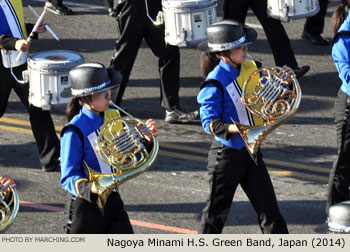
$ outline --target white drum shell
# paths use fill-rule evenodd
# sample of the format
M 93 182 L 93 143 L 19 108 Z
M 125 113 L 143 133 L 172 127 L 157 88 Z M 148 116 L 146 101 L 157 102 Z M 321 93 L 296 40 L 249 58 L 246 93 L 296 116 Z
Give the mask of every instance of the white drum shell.
M 320 8 L 318 0 L 268 0 L 268 5 L 267 9 L 268 15 L 275 19 L 279 19 L 282 21 L 288 22 L 292 19 L 296 19 L 308 17 L 315 15 L 319 12 Z
M 49 110 L 53 104 L 54 105 L 67 104 L 71 98 L 64 98 L 60 96 L 61 92 L 66 88 L 72 87 L 69 76 L 69 70 L 80 64 L 84 63 L 84 59 L 82 55 L 73 51 L 59 50 L 55 50 L 53 51 L 48 51 L 40 52 L 31 56 L 28 60 L 28 70 L 27 72 L 29 80 L 29 101 L 31 104 L 44 110 Z M 56 56 L 62 56 L 66 59 L 50 59 L 50 57 L 54 57 Z
M 217 0 L 162 0 L 162 5 L 165 28 L 165 40 L 168 44 L 182 47 L 185 46 L 197 44 L 206 38 L 206 28 L 211 24 L 215 22 L 217 17 L 217 13 L 216 9 L 217 5 Z

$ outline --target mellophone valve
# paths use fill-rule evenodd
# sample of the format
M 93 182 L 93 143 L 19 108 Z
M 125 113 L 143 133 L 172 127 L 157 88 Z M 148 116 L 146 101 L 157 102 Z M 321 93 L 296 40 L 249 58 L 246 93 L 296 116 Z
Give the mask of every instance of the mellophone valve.
M 19 209 L 19 199 L 18 194 L 16 190 L 13 186 L 14 185 L 5 184 L 7 185 L 0 184 L 0 234 L 5 233 L 8 228 L 12 225 L 18 213 Z M 10 188 L 10 190 L 7 189 Z
M 110 194 L 123 183 L 135 177 L 140 175 L 148 169 L 154 162 L 157 156 L 159 150 L 159 146 L 157 137 L 151 133 L 144 122 L 134 117 L 110 101 L 110 104 L 127 115 L 127 116 L 115 119 L 110 121 L 100 129 L 99 134 L 96 139 L 97 151 L 104 161 L 112 167 L 114 173 L 108 174 L 102 174 L 92 169 L 85 163 L 89 176 L 89 180 L 95 183 L 98 193 L 98 198 L 97 203 L 102 213 L 105 205 Z M 146 138 L 149 138 L 151 146 L 147 146 Z
M 284 74 L 281 68 L 277 67 L 270 67 L 257 70 L 250 75 L 243 86 L 241 101 L 246 108 L 256 117 L 262 119 L 262 123 L 258 125 L 246 125 L 236 122 L 231 119 L 236 126 L 245 144 L 245 146 L 255 163 L 257 163 L 257 156 L 260 145 L 267 135 L 282 124 L 289 120 L 296 112 L 299 107 L 301 100 L 301 88 L 295 76 Z M 255 78 L 258 77 L 258 81 L 254 83 Z

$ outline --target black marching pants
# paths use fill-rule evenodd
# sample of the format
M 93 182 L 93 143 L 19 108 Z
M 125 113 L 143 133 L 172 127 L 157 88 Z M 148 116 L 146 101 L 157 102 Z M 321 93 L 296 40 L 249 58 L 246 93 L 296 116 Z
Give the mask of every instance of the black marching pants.
M 280 20 L 274 19 L 268 16 L 267 11 L 267 0 L 224 0 L 224 19 L 234 19 L 244 24 L 247 14 L 249 6 L 255 15 L 257 17 L 263 28 L 271 48 L 276 65 L 279 66 L 287 65 L 293 69 L 298 67 L 296 59 L 287 34 Z
M 12 88 L 28 111 L 32 131 L 38 147 L 41 166 L 50 167 L 59 165 L 60 149 L 60 143 L 55 131 L 54 124 L 49 111 L 45 111 L 32 105 L 29 105 L 28 96 L 29 98 L 29 83 L 21 84 L 16 81 L 11 74 L 9 68 L 4 68 L 0 59 L 0 74 L 1 78 L 0 83 L 0 118 L 4 115 L 8 102 L 8 101 Z M 23 63 L 23 65 L 13 68 L 14 73 L 16 74 L 17 78 L 21 79 L 22 71 L 27 70 L 27 65 Z
M 336 128 L 337 143 L 338 149 L 338 156 L 333 165 L 332 169 L 330 173 L 328 187 L 328 199 L 326 209 L 326 213 L 328 214 L 329 207 L 335 204 L 339 203 L 343 201 L 350 200 L 350 115 L 349 117 L 350 109 L 350 97 L 340 89 L 336 98 L 334 108 L 334 120 Z
M 130 234 L 134 233 L 127 213 L 124 209 L 124 205 L 118 192 L 112 192 L 109 197 L 104 208 L 104 215 L 102 215 L 100 210 L 95 202 L 91 203 L 81 198 L 76 197 L 69 194 L 65 207 L 65 212 L 66 222 L 64 226 L 64 232 L 70 234 L 76 233 L 79 234 Z
M 237 186 L 240 184 L 242 188 L 248 197 L 258 216 L 258 222 L 261 229 L 262 233 L 288 233 L 287 226 L 280 212 L 271 180 L 260 153 L 258 157 L 258 166 L 255 165 L 246 149 L 236 150 L 222 145 L 214 140 L 209 152 L 208 159 L 208 163 L 210 191 L 206 206 L 203 211 L 202 219 L 200 225 L 199 233 L 221 233 L 228 215 Z
M 161 92 L 160 90 L 161 104 L 164 108 L 170 111 L 179 105 L 179 98 L 178 94 L 179 90 L 180 56 L 178 47 L 165 44 L 164 35 L 165 37 L 164 25 L 155 26 L 146 15 L 145 0 L 120 0 L 116 7 L 117 35 L 115 53 L 111 60 L 110 67 L 121 72 L 123 80 L 120 84 L 115 104 L 119 105 L 121 101 L 135 60 L 143 38 L 155 56 L 159 59 L 158 64 Z M 162 10 L 161 1 L 157 0 L 148 0 L 148 5 L 149 13 L 152 18 L 156 19 L 158 11 Z
M 325 20 L 324 20 L 327 13 L 327 9 L 329 1 L 330 0 L 319 0 L 320 7 L 320 11 L 315 15 L 311 17 L 307 18 L 307 19 L 304 25 L 304 31 L 311 34 L 315 35 L 319 35 L 322 34 L 324 28 Z

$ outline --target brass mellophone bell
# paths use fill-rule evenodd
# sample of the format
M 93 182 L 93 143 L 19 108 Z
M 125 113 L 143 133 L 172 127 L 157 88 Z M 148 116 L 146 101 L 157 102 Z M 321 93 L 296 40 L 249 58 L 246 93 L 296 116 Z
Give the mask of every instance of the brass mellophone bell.
M 110 121 L 102 128 L 96 140 L 97 150 L 102 159 L 112 167 L 114 172 L 111 174 L 104 174 L 97 172 L 86 165 L 89 173 L 89 180 L 94 182 L 98 191 L 98 200 L 97 204 L 103 213 L 103 208 L 110 194 L 114 189 L 119 187 L 123 183 L 145 172 L 154 162 L 158 153 L 159 147 L 157 137 L 152 134 L 144 122 L 132 116 L 110 101 L 110 104 L 114 106 L 119 110 L 125 113 L 127 116 Z M 149 142 L 152 146 L 152 148 L 146 146 Z M 151 141 L 146 140 L 147 136 Z
M 16 189 L 7 184 L 5 185 L 1 185 L 0 183 L 0 233 L 5 233 L 6 230 L 11 226 L 17 215 L 19 208 L 19 200 L 18 195 Z M 9 186 L 11 189 L 9 194 L 9 198 L 5 197 L 7 196 L 7 190 Z
M 295 76 L 287 75 L 283 73 L 281 68 L 277 67 L 258 69 L 250 75 L 244 84 L 242 92 L 241 100 L 245 107 L 255 116 L 262 119 L 263 123 L 261 125 L 251 126 L 241 124 L 232 120 L 236 125 L 248 151 L 255 163 L 257 163 L 257 155 L 260 145 L 269 133 L 288 120 L 295 114 L 299 106 L 301 99 L 301 91 L 300 86 Z M 260 77 L 258 83 L 252 83 L 252 79 L 258 75 Z M 249 54 L 248 57 L 252 58 Z M 250 92 L 247 91 L 249 88 Z

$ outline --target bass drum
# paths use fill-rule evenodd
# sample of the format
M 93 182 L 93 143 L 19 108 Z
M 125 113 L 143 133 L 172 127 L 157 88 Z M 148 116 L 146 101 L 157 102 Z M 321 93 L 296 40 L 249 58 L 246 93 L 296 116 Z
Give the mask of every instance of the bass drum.
M 63 90 L 71 86 L 69 75 L 69 70 L 80 64 L 84 63 L 84 59 L 82 55 L 73 51 L 59 50 L 54 50 L 52 51 L 45 51 L 34 54 L 28 60 L 28 69 L 24 75 L 28 75 L 30 92 L 29 93 L 29 101 L 31 104 L 44 110 L 49 110 L 53 104 L 54 105 L 67 104 L 71 98 L 64 98 L 60 95 Z
M 288 22 L 292 19 L 296 19 L 308 17 L 316 15 L 319 12 L 320 8 L 318 0 L 268 0 L 268 4 L 267 9 L 268 15 L 273 18 L 278 19 L 284 22 Z

